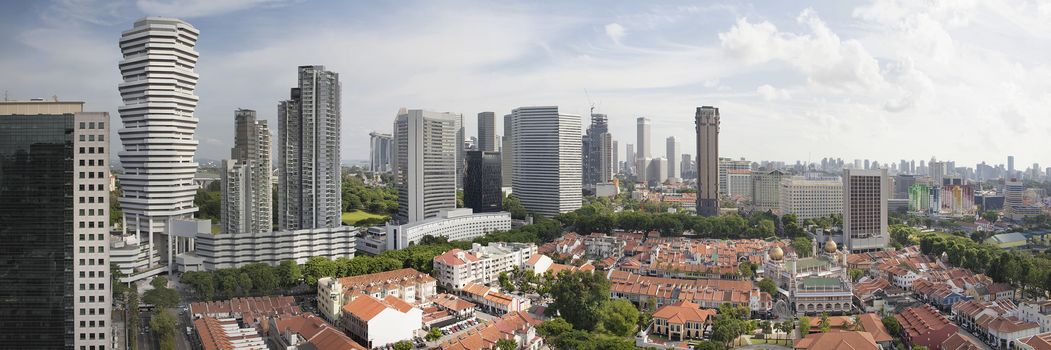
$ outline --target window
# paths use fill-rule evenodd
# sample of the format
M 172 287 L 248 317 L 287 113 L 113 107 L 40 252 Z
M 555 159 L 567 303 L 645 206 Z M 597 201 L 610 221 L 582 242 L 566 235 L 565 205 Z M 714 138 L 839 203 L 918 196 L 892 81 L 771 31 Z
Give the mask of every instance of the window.
M 105 141 L 104 139 L 104 135 L 98 135 L 98 141 Z
M 100 129 L 104 129 L 105 127 L 105 122 L 98 122 L 98 128 Z
M 84 122 L 80 122 L 79 125 L 79 129 L 85 129 L 86 125 L 86 123 Z
M 95 129 L 95 122 L 89 122 L 88 124 L 88 128 L 91 129 Z

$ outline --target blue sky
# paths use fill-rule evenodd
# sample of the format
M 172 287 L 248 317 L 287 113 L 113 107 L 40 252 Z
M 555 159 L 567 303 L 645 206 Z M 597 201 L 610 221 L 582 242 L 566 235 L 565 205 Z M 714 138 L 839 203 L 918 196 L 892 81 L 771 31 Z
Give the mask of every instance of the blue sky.
M 978 160 L 1004 164 L 1009 153 L 1021 164 L 1051 166 L 1051 1 L 893 0 L 796 2 L 484 1 L 393 1 L 383 2 L 250 0 L 4 1 L 0 22 L 0 87 L 14 99 L 45 97 L 86 101 L 88 110 L 109 112 L 117 121 L 118 35 L 143 15 L 179 17 L 200 28 L 198 157 L 216 159 L 227 156 L 232 143 L 233 111 L 237 108 L 256 109 L 262 118 L 276 120 L 276 105 L 293 87 L 297 65 L 320 64 L 340 73 L 343 86 L 343 159 L 365 159 L 370 130 L 388 131 L 399 107 L 464 113 L 469 136 L 475 134 L 475 115 L 482 110 L 505 114 L 517 106 L 558 104 L 565 112 L 586 115 L 589 105 L 586 89 L 599 112 L 610 115 L 614 138 L 622 146 L 635 142 L 634 117 L 652 118 L 654 156 L 664 155 L 664 138 L 675 135 L 690 154 L 694 146 L 692 114 L 697 105 L 718 105 L 723 116 L 721 150 L 726 157 L 792 161 L 832 156 L 890 161 L 936 157 L 972 166 Z

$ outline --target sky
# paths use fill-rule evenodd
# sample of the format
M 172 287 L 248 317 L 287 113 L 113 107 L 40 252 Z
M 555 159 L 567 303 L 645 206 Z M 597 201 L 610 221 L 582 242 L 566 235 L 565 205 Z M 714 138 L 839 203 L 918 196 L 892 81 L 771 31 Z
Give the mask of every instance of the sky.
M 234 109 L 248 107 L 276 126 L 276 107 L 294 85 L 297 65 L 323 65 L 339 74 L 342 85 L 342 159 L 367 159 L 369 131 L 389 132 L 397 110 L 402 107 L 464 114 L 467 135 L 476 135 L 476 113 L 491 110 L 500 116 L 519 106 L 558 105 L 561 112 L 587 116 L 590 107 L 608 115 L 622 161 L 626 144 L 635 143 L 635 117 L 651 117 L 653 157 L 665 155 L 665 138 L 675 136 L 686 153 L 694 153 L 693 117 L 696 106 L 709 105 L 721 108 L 720 156 L 753 160 L 818 161 L 823 157 L 873 159 L 883 163 L 906 159 L 956 160 L 961 167 L 981 161 L 1000 165 L 1012 154 L 1019 169 L 1037 163 L 1051 167 L 1051 1 L 947 0 L 789 1 L 512 1 L 110 0 L 0 1 L 0 87 L 11 100 L 38 97 L 86 101 L 86 110 L 108 112 L 117 123 L 119 35 L 144 15 L 182 18 L 199 29 L 198 158 L 226 158 L 233 143 Z

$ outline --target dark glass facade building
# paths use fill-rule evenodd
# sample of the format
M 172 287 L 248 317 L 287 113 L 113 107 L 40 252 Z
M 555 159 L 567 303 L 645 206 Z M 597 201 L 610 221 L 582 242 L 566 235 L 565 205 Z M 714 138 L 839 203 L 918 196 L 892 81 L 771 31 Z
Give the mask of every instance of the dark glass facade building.
M 498 212 L 502 210 L 502 199 L 501 156 L 500 152 L 470 151 L 466 153 L 466 163 L 464 173 L 464 206 L 473 209 L 475 213 L 490 212 Z
M 73 347 L 74 277 L 73 261 L 74 257 L 74 192 L 74 114 L 59 114 L 55 115 L 0 115 L 0 347 L 16 349 L 64 349 Z

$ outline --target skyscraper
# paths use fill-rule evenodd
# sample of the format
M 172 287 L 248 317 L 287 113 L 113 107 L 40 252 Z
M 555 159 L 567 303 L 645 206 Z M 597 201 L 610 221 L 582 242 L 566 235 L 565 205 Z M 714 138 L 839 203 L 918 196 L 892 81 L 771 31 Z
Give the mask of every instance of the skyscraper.
M 370 149 L 369 170 L 374 173 L 379 172 L 391 172 L 391 163 L 392 135 L 375 132 L 370 132 Z
M 885 249 L 889 241 L 887 198 L 891 192 L 888 174 L 886 169 L 865 170 L 855 169 L 845 169 L 843 176 L 843 233 L 847 248 L 851 252 L 864 252 Z
M 582 148 L 583 155 L 582 159 L 583 175 L 583 184 L 585 188 L 593 189 L 596 184 L 610 182 L 612 177 L 611 171 L 612 153 L 612 138 L 608 131 L 607 119 L 605 114 L 591 114 L 591 124 L 583 137 Z
M 191 238 L 179 237 L 170 233 L 172 219 L 190 219 L 199 210 L 193 203 L 198 187 L 193 180 L 198 165 L 193 159 L 198 143 L 194 136 L 198 120 L 193 113 L 199 98 L 194 93 L 198 77 L 194 69 L 198 56 L 195 47 L 199 32 L 195 27 L 179 19 L 148 17 L 135 22 L 134 27 L 122 33 L 120 45 L 123 56 L 119 66 L 123 81 L 118 87 L 124 105 L 118 108 L 124 126 L 119 132 L 124 149 L 119 155 L 124 172 L 120 177 L 121 189 L 120 205 L 122 209 L 126 241 L 141 244 L 145 248 L 137 252 L 137 260 L 146 262 L 144 268 L 169 265 L 177 253 L 189 250 Z M 133 267 L 125 265 L 121 269 L 130 271 Z
M 626 144 L 626 152 L 625 171 L 630 174 L 634 175 L 636 166 L 635 161 L 636 163 L 636 155 L 633 144 Z
M 697 195 L 697 214 L 704 216 L 714 216 L 719 214 L 719 164 L 718 141 L 720 118 L 718 108 L 707 106 L 697 107 L 695 121 L 697 141 L 697 184 L 698 188 Z
M 541 107 L 521 107 L 513 110 L 513 125 L 512 130 L 514 159 L 513 176 L 513 195 L 517 197 L 527 211 L 548 217 L 580 208 L 582 203 L 581 184 L 581 116 L 560 113 L 557 106 L 543 106 Z
M 504 133 L 502 138 L 501 161 L 501 173 L 502 187 L 512 187 L 513 152 L 512 141 L 512 114 L 506 114 L 503 119 L 503 129 Z
M 1008 177 L 1014 176 L 1015 170 L 1015 165 L 1014 156 L 1008 156 L 1007 159 L 1007 170 L 1009 174 Z
M 478 128 L 477 132 L 478 138 L 478 150 L 488 152 L 496 152 L 498 147 L 496 143 L 496 129 L 495 112 L 482 112 L 478 114 Z
M 679 163 L 678 165 L 680 150 L 680 144 L 673 136 L 666 139 L 666 156 L 668 167 L 667 172 L 667 176 L 673 178 L 680 178 Z
M 691 178 L 697 176 L 693 174 L 693 157 L 689 154 L 682 154 L 680 164 L 680 178 L 683 179 Z
M 279 132 L 278 157 L 279 179 L 278 194 L 279 206 L 277 211 L 279 228 L 283 230 L 291 230 L 340 227 L 342 213 L 341 190 L 340 140 L 341 128 L 341 87 L 338 74 L 327 70 L 322 66 L 299 66 L 298 71 L 298 87 L 290 89 L 290 99 L 279 102 L 278 115 Z
M 82 112 L 83 102 L 47 102 L 35 100 L 23 102 L 0 102 L 0 234 L 3 238 L 0 259 L 0 344 L 11 349 L 57 349 L 104 348 L 110 344 L 111 296 L 109 246 L 109 180 L 108 113 Z
M 610 163 L 611 169 L 611 180 L 614 175 L 620 172 L 619 163 L 619 155 L 618 142 L 614 140 L 611 140 L 611 145 L 610 149 L 611 153 L 611 159 Z
M 239 109 L 235 113 L 235 145 L 231 152 L 231 159 L 223 161 L 223 171 L 221 175 L 222 200 L 220 209 L 222 225 L 225 233 L 272 232 L 272 178 L 271 135 L 265 121 L 258 121 L 254 110 Z
M 652 158 L 651 142 L 651 122 L 649 118 L 639 117 L 637 121 L 636 163 L 643 159 L 647 159 Z
M 398 191 L 399 210 L 397 216 L 398 221 L 405 224 L 437 216 L 441 209 L 456 209 L 456 194 L 462 150 L 461 118 L 459 114 L 433 112 L 416 109 L 410 110 L 402 108 L 398 113 L 394 123 L 394 146 L 393 150 L 394 181 Z
M 498 212 L 502 210 L 501 172 L 501 157 L 500 152 L 468 151 L 465 168 L 464 179 L 464 206 L 473 209 L 474 213 L 493 212 Z

